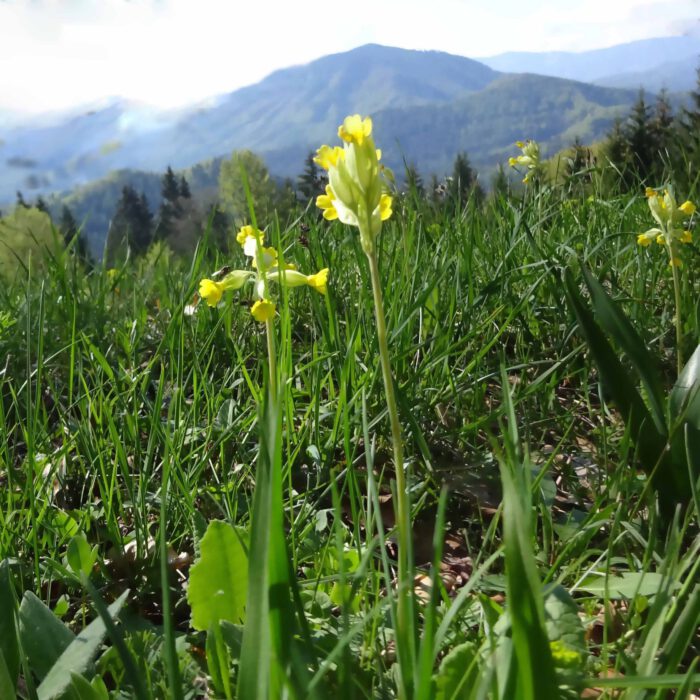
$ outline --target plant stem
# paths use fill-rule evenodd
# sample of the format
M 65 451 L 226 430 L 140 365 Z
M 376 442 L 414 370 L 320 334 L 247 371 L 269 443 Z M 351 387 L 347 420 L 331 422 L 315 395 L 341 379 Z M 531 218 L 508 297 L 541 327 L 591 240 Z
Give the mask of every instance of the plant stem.
M 670 251 L 672 264 L 672 274 L 674 290 L 675 316 L 676 343 L 677 371 L 679 377 L 684 367 L 682 353 L 682 336 L 681 303 L 680 279 L 678 266 L 673 263 L 673 251 Z
M 370 267 L 380 360 L 382 369 L 388 413 L 390 418 L 396 481 L 397 500 L 395 512 L 398 531 L 398 579 L 397 630 L 398 642 L 405 641 L 412 646 L 411 601 L 411 564 L 410 549 L 411 545 L 410 510 L 403 460 L 403 449 L 400 425 L 395 395 L 388 348 L 386 324 L 383 306 L 383 299 L 376 252 L 366 252 Z M 411 669 L 402 669 L 407 673 Z M 404 658 L 404 664 L 409 660 Z
M 266 320 L 266 334 L 268 361 L 269 377 L 269 388 L 270 396 L 275 397 L 277 396 L 277 392 L 276 381 L 277 377 L 276 370 L 276 360 L 274 336 L 274 325 L 273 320 Z

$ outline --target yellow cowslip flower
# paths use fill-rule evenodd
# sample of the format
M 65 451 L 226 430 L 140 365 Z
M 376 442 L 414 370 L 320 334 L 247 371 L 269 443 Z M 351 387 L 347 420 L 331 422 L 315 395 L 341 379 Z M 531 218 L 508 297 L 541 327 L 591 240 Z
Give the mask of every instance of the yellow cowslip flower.
M 696 207 L 692 202 L 686 201 L 678 207 L 672 188 L 668 186 L 662 193 L 655 189 L 647 187 L 645 191 L 650 211 L 658 226 L 638 236 L 637 240 L 640 245 L 648 245 L 648 240 L 654 237 L 659 244 L 668 246 L 670 258 L 677 258 L 676 244 L 681 243 L 689 243 L 693 240 L 691 231 L 682 224 L 695 213 Z
M 274 318 L 275 312 L 275 304 L 269 300 L 265 299 L 260 299 L 255 302 L 251 308 L 251 313 L 255 320 L 262 323 L 266 322 Z
M 343 124 L 338 127 L 338 137 L 347 143 L 354 143 L 361 146 L 366 138 L 371 135 L 372 127 L 372 123 L 371 118 L 367 117 L 364 120 L 358 113 L 345 118 Z
M 236 239 L 241 246 L 245 245 L 247 240 L 250 239 L 257 240 L 258 238 L 263 241 L 264 235 L 262 231 L 255 229 L 250 225 L 243 225 L 237 234 Z
M 316 203 L 327 220 L 337 219 L 343 223 L 359 228 L 362 246 L 366 253 L 372 252 L 383 221 L 391 215 L 391 198 L 384 194 L 382 175 L 390 176 L 390 171 L 379 164 L 381 153 L 375 146 L 372 136 L 372 119 L 356 114 L 346 117 L 338 129 L 338 134 L 344 143 L 343 148 L 323 146 L 317 151 L 317 162 L 327 167 L 329 182 L 324 193 L 317 198 Z
M 338 213 L 335 207 L 336 200 L 330 185 L 327 185 L 325 189 L 326 194 L 318 195 L 316 201 L 316 206 L 323 210 L 323 217 L 328 220 L 334 220 L 338 219 Z
M 521 166 L 528 169 L 523 180 L 524 184 L 530 182 L 534 176 L 540 169 L 540 151 L 539 144 L 533 140 L 517 141 L 515 145 L 521 149 L 521 155 L 509 158 L 508 163 L 510 167 L 516 167 Z
M 278 254 L 277 250 L 272 247 L 262 247 L 260 253 L 255 252 L 252 256 L 252 265 L 254 269 L 258 269 L 258 258 L 260 258 L 263 272 L 277 266 Z
M 320 293 L 325 295 L 327 291 L 328 268 L 324 268 L 317 273 L 310 275 L 305 275 L 293 269 L 277 270 L 268 273 L 266 277 L 268 281 L 275 282 L 287 287 L 297 287 L 307 285 L 311 287 Z
M 393 212 L 392 205 L 393 201 L 392 197 L 386 194 L 382 194 L 380 199 L 379 206 L 379 212 L 381 220 L 384 221 L 390 218 L 390 217 Z
M 200 281 L 199 290 L 199 296 L 211 307 L 216 307 L 223 296 L 224 288 L 222 284 L 211 279 L 205 278 Z
M 696 206 L 690 201 L 686 201 L 678 207 L 679 211 L 680 211 L 687 216 L 692 216 L 696 210 Z
M 323 295 L 326 295 L 327 291 L 327 281 L 329 272 L 329 268 L 323 268 L 318 272 L 307 277 L 307 281 L 308 285 Z
M 199 296 L 206 301 L 209 306 L 214 307 L 219 303 L 225 291 L 240 289 L 245 283 L 255 273 L 245 270 L 234 270 L 229 272 L 219 281 L 217 281 L 206 278 L 200 281 L 199 292 Z
M 317 164 L 325 170 L 329 170 L 329 168 L 336 165 L 339 159 L 343 159 L 345 154 L 343 148 L 338 146 L 332 147 L 323 144 L 317 151 L 317 153 L 313 160 Z

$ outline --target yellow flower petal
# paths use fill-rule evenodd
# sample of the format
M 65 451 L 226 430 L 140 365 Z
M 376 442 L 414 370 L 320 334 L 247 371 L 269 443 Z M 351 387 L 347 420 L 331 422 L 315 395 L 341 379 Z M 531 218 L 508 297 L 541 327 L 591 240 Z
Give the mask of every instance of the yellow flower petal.
M 313 160 L 326 171 L 337 165 L 338 161 L 344 159 L 345 153 L 343 148 L 337 146 L 335 147 L 331 147 L 327 145 L 322 145 L 317 151 L 317 153 Z
M 645 195 L 648 199 L 649 198 L 656 196 L 656 192 L 653 188 L 647 187 L 646 187 L 645 191 Z
M 659 245 L 664 245 L 665 243 L 665 238 L 664 234 L 661 233 L 657 235 L 656 239 L 656 243 Z
M 691 231 L 687 230 L 684 230 L 681 235 L 679 239 L 681 243 L 691 243 L 693 238 Z
M 335 205 L 335 197 L 332 189 L 330 185 L 327 185 L 325 189 L 326 194 L 320 195 L 316 198 L 316 206 L 323 210 L 323 217 L 328 220 L 334 220 L 338 218 L 338 214 Z
M 509 166 L 511 167 L 515 167 L 517 164 L 517 159 L 514 157 L 509 157 L 508 162 Z
M 259 257 L 261 260 L 263 270 L 267 270 L 276 265 L 278 257 L 278 251 L 273 247 L 263 247 L 260 252 L 253 258 L 252 263 L 253 268 L 257 269 L 258 259 Z
M 696 210 L 696 206 L 690 201 L 686 201 L 680 205 L 679 210 L 688 216 L 692 216 Z
M 347 116 L 338 129 L 338 136 L 344 141 L 348 143 L 355 143 L 361 146 L 366 136 L 371 136 L 372 126 L 372 122 L 370 117 L 363 118 L 358 114 Z
M 269 300 L 263 299 L 255 302 L 251 308 L 251 313 L 255 320 L 259 322 L 266 322 L 273 319 L 275 314 L 275 304 Z
M 650 245 L 652 239 L 649 237 L 644 233 L 637 235 L 637 243 L 642 246 L 646 247 Z
M 379 208 L 380 217 L 382 221 L 388 220 L 393 212 L 392 207 L 393 202 L 392 197 L 386 194 L 382 194 L 380 199 Z
M 257 237 L 256 234 L 256 230 L 250 225 L 243 225 L 237 234 L 236 239 L 238 243 L 242 246 L 245 244 L 247 238 L 252 238 L 257 240 L 258 236 L 262 242 L 263 238 L 263 232 L 257 229 Z
M 682 268 L 683 264 L 681 259 L 677 257 L 671 257 L 670 261 L 669 262 L 669 266 L 674 267 Z
M 307 284 L 320 293 L 325 295 L 327 291 L 327 281 L 329 272 L 329 268 L 323 268 L 318 272 L 307 277 Z
M 216 307 L 220 301 L 223 295 L 224 289 L 223 285 L 213 280 L 204 278 L 200 281 L 199 292 L 199 296 L 211 307 Z

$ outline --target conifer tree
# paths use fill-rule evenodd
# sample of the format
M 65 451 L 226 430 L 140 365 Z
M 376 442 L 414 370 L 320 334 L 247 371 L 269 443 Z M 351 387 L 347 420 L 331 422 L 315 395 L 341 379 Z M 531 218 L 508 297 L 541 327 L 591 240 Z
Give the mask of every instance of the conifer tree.
M 321 175 L 321 171 L 314 160 L 315 155 L 314 152 L 310 152 L 305 159 L 304 163 L 305 165 L 303 173 L 298 178 L 298 188 L 303 198 L 307 200 L 313 198 L 319 194 L 321 194 L 323 189 Z
M 59 225 L 59 229 L 67 246 L 73 243 L 73 247 L 76 257 L 88 265 L 92 265 L 92 258 L 85 235 L 80 231 L 77 223 L 71 211 L 67 205 L 63 205 Z
M 181 176 L 180 180 L 179 189 L 179 197 L 186 199 L 191 199 L 191 191 L 188 183 L 185 177 Z
M 454 162 L 452 174 L 449 186 L 448 193 L 452 202 L 456 207 L 459 203 L 461 207 L 466 204 L 470 197 L 473 197 L 477 204 L 483 200 L 483 191 L 477 180 L 478 174 L 471 166 L 468 156 L 466 152 L 460 152 L 456 157 Z
M 176 221 L 182 213 L 182 209 L 178 200 L 181 195 L 181 185 L 170 166 L 168 166 L 161 182 L 161 193 L 162 199 L 158 214 L 158 222 L 156 232 L 156 237 L 161 240 L 167 240 L 173 233 Z
M 139 195 L 133 187 L 127 185 L 122 188 L 122 193 L 109 229 L 106 246 L 106 257 L 109 264 L 114 264 L 117 259 L 125 254 L 127 246 L 136 255 L 144 254 L 152 240 L 152 227 L 153 219 L 145 194 Z

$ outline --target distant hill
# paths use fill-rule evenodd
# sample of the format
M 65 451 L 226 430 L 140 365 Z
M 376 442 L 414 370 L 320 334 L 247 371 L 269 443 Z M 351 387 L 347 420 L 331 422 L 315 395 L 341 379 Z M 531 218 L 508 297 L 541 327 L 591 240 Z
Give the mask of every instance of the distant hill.
M 512 153 L 515 139 L 537 138 L 548 153 L 568 145 L 577 136 L 586 142 L 601 139 L 616 116 L 626 113 L 636 97 L 636 91 L 598 86 L 546 76 L 504 74 L 471 59 L 434 51 L 411 51 L 372 44 L 273 73 L 259 83 L 178 112 L 156 113 L 142 106 L 119 100 L 63 117 L 35 121 L 25 127 L 0 128 L 0 204 L 13 201 L 18 188 L 29 199 L 59 191 L 74 210 L 78 221 L 88 216 L 88 231 L 98 252 L 120 192 L 126 181 L 145 191 L 154 210 L 159 202 L 159 179 L 167 165 L 185 170 L 193 190 L 215 192 L 220 160 L 236 149 L 249 148 L 261 154 L 275 176 L 296 177 L 302 170 L 305 156 L 323 142 L 334 141 L 338 124 L 347 113 L 372 114 L 387 165 L 401 169 L 404 157 L 425 175 L 449 173 L 457 152 L 465 150 L 483 176 Z
M 112 170 L 128 168 L 162 171 L 168 164 L 180 168 L 245 147 L 260 151 L 283 149 L 300 140 L 309 145 L 331 137 L 341 119 L 350 112 L 374 113 L 384 108 L 446 103 L 457 97 L 483 89 L 500 74 L 474 60 L 433 51 L 411 51 L 368 44 L 348 52 L 324 57 L 309 64 L 277 71 L 260 82 L 180 113 L 158 115 L 117 99 L 103 108 L 80 113 L 60 122 L 39 127 L 0 129 L 0 137 L 5 143 L 0 149 L 0 202 L 7 200 L 20 188 L 38 193 L 68 189 L 105 175 Z
M 640 84 L 651 90 L 658 85 L 659 68 L 664 64 L 679 62 L 689 62 L 696 67 L 700 64 L 700 36 L 677 36 L 641 40 L 602 49 L 579 52 L 510 52 L 477 60 L 496 70 L 513 73 L 532 73 L 620 87 L 638 88 Z M 694 76 L 685 72 L 685 81 L 674 80 L 674 85 L 666 85 L 670 90 L 690 90 L 694 84 Z M 629 81 L 620 79 L 625 75 L 629 76 Z M 649 84 L 646 81 L 646 74 L 650 74 Z
M 642 87 L 649 92 L 659 92 L 663 89 L 673 92 L 683 92 L 692 89 L 696 84 L 698 77 L 697 70 L 700 66 L 700 58 L 693 56 L 682 59 L 666 62 L 648 71 L 620 73 L 595 81 L 599 85 L 611 87 L 636 88 Z

